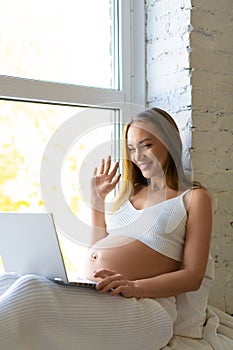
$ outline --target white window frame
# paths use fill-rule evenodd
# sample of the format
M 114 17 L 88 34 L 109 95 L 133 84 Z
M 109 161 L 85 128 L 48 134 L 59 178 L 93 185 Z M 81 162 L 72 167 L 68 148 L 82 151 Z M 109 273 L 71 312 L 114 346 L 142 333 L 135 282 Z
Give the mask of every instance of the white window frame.
M 119 106 L 122 121 L 127 121 L 128 109 L 123 107 L 126 105 L 130 106 L 134 105 L 141 106 L 145 106 L 145 25 L 144 21 L 145 15 L 144 0 L 116 0 L 119 5 L 121 16 L 119 44 L 119 48 L 122 59 L 120 63 L 120 70 L 122 74 L 120 78 L 120 88 L 117 90 L 83 86 L 61 83 L 49 82 L 15 77 L 4 75 L 0 75 L 0 99 L 9 100 L 31 102 L 51 103 L 58 105 L 83 106 L 95 107 L 104 105 L 107 108 L 117 108 Z

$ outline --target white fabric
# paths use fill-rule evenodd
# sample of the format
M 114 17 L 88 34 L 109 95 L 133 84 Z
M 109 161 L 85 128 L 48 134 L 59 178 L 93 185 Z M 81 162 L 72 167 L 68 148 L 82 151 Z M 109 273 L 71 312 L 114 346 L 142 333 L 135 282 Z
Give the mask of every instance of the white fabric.
M 117 211 L 110 215 L 106 216 L 107 233 L 114 235 L 127 236 L 137 239 L 153 249 L 164 255 L 179 261 L 183 261 L 183 255 L 185 238 L 187 215 L 186 209 L 183 200 L 183 195 L 188 192 L 186 191 L 174 198 L 166 200 L 155 205 L 139 210 L 134 208 L 130 201 L 126 201 L 122 207 Z
M 221 311 L 212 306 L 208 306 L 207 311 L 206 325 L 205 325 L 202 339 L 195 339 L 187 337 L 177 336 L 174 335 L 169 344 L 161 349 L 164 350 L 221 350 L 233 350 L 233 317 L 232 317 Z
M 167 337 L 170 337 L 172 318 L 174 321 L 175 313 L 172 299 L 159 299 L 160 305 L 155 300 L 145 299 L 137 300 L 133 298 L 127 299 L 120 297 L 111 297 L 107 295 L 99 295 L 96 291 L 83 288 L 65 287 L 53 283 L 39 277 L 29 276 L 18 278 L 12 275 L 2 275 L 0 279 L 0 350 L 7 350 L 96 350 L 119 350 L 142 349 L 155 350 L 159 349 L 158 342 L 166 342 Z M 219 310 L 208 305 L 206 321 L 202 339 L 196 339 L 174 335 L 166 346 L 162 346 L 161 350 L 233 350 L 233 318 Z M 165 308 L 170 315 L 166 313 Z
M 174 334 L 194 338 L 202 338 L 203 334 L 203 328 L 206 318 L 206 314 L 210 290 L 213 283 L 215 271 L 215 265 L 214 261 L 210 255 L 208 262 L 204 279 L 203 280 L 201 286 L 198 291 L 192 292 L 188 292 L 177 296 L 176 300 L 177 308 L 177 318 L 174 324 Z
M 175 298 L 153 300 L 148 298 L 143 299 L 127 298 L 107 294 L 101 295 L 96 290 L 79 287 L 71 287 L 59 285 L 40 277 L 31 275 L 20 277 L 9 275 L 1 275 L 0 280 L 0 350 L 42 350 L 46 349 L 53 350 L 130 350 L 159 350 L 168 343 L 172 336 L 173 328 L 173 323 L 176 317 Z

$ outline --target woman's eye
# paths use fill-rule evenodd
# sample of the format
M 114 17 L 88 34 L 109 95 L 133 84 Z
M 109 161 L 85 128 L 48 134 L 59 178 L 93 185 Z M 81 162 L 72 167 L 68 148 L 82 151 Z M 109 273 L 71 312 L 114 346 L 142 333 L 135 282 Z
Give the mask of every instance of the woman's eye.
M 147 149 L 151 147 L 153 145 L 149 144 L 146 144 L 142 146 L 144 149 Z
M 136 149 L 132 148 L 128 148 L 129 153 L 130 152 L 132 152 Z

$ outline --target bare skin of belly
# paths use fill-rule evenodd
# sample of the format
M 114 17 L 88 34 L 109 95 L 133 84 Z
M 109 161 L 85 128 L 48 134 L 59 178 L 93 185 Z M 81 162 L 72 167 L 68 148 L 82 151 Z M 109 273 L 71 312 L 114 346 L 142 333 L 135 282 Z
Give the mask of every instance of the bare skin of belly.
M 85 263 L 84 274 L 85 278 L 92 280 L 96 280 L 93 276 L 94 271 L 104 268 L 112 269 L 121 274 L 129 280 L 134 280 L 147 278 L 174 271 L 180 269 L 180 262 L 177 261 L 163 255 L 155 251 L 141 242 L 132 238 L 123 236 L 113 236 L 109 235 L 98 242 L 89 249 L 87 255 Z

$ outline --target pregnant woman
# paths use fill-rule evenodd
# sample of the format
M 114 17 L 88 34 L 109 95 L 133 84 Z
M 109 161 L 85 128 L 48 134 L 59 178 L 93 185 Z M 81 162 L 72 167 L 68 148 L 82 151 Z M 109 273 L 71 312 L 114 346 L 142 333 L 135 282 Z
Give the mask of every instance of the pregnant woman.
M 85 277 L 97 281 L 96 290 L 60 286 L 40 277 L 31 276 L 15 277 L 5 275 L 0 280 L 1 295 L 0 300 L 0 348 L 9 349 L 66 349 L 158 350 L 167 344 L 173 335 L 173 325 L 176 318 L 176 296 L 186 292 L 198 290 L 204 277 L 209 254 L 212 225 L 212 210 L 210 194 L 200 184 L 187 178 L 184 173 L 182 165 L 182 145 L 178 129 L 173 119 L 165 111 L 156 108 L 145 111 L 134 117 L 125 129 L 123 137 L 123 175 L 118 174 L 119 163 L 112 164 L 111 158 L 102 161 L 99 169 L 95 169 L 91 183 L 92 195 L 92 216 L 93 232 L 92 243 L 85 264 Z M 110 210 L 106 213 L 105 197 L 121 183 L 119 190 Z M 17 341 L 22 347 L 17 347 Z

